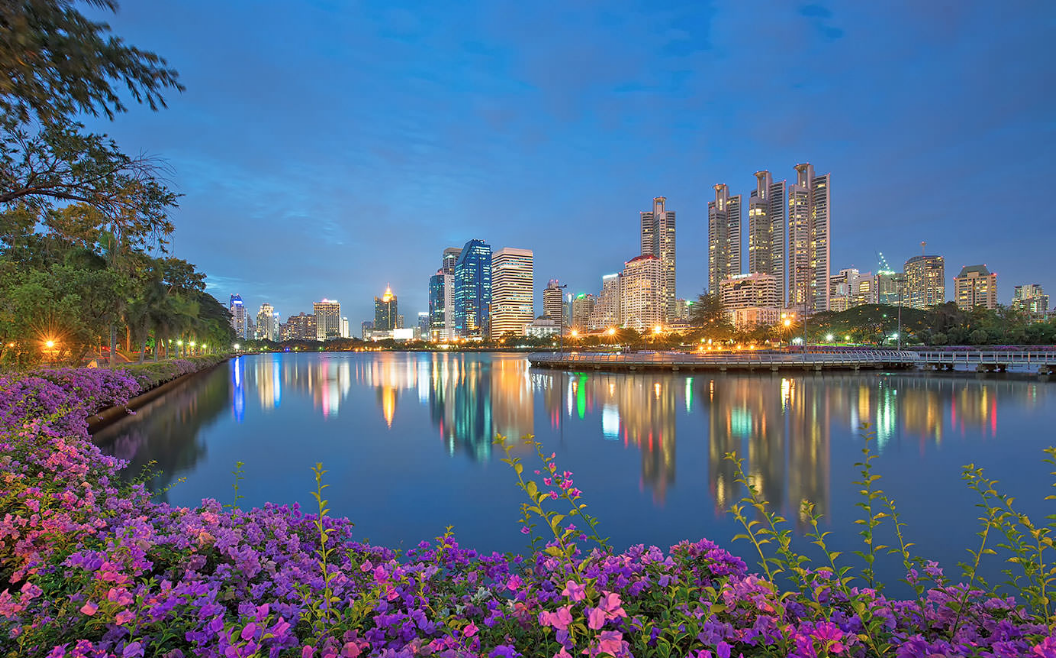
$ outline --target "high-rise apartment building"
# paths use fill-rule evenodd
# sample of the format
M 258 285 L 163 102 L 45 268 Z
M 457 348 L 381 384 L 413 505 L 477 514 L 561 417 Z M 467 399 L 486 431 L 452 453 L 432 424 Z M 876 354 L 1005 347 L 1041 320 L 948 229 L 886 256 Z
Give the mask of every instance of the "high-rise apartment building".
M 602 288 L 589 317 L 588 324 L 588 329 L 594 331 L 607 329 L 622 326 L 620 279 L 619 274 L 609 274 L 602 277 Z
M 381 297 L 374 297 L 375 314 L 374 325 L 374 329 L 378 331 L 392 331 L 399 327 L 398 299 L 396 295 L 392 293 L 391 288 L 387 286 L 386 290 Z
M 785 283 L 786 269 L 786 181 L 773 182 L 771 172 L 763 170 L 755 173 L 757 181 L 756 188 L 749 197 L 748 225 L 748 272 L 768 274 L 775 278 L 778 290 L 780 307 L 785 306 L 786 287 Z
M 231 325 L 235 332 L 236 337 L 243 340 L 247 338 L 247 315 L 243 300 L 238 294 L 231 294 L 229 309 L 231 316 Z
M 904 265 L 905 283 L 905 290 L 903 294 L 904 303 L 912 308 L 924 309 L 937 304 L 945 304 L 945 288 L 944 257 L 935 255 L 922 255 L 910 258 Z
M 1049 300 L 1049 296 L 1043 292 L 1042 287 L 1038 284 L 1015 285 L 1012 303 L 1012 308 L 1025 311 L 1037 318 L 1044 317 L 1048 312 Z
M 666 197 L 654 197 L 652 211 L 640 212 L 641 220 L 641 255 L 654 255 L 660 259 L 661 273 L 661 312 L 665 321 L 675 318 L 676 280 L 676 213 L 665 209 Z
M 277 327 L 273 321 L 274 309 L 270 303 L 264 302 L 258 311 L 256 325 L 257 323 L 256 338 L 260 340 L 276 341 L 280 339 L 277 332 Z
M 324 299 L 313 303 L 313 309 L 316 322 L 316 340 L 323 341 L 332 338 L 340 337 L 341 327 L 340 319 L 341 321 L 340 303 L 335 300 Z
M 759 307 L 778 309 L 780 296 L 778 292 L 776 277 L 768 274 L 756 273 L 735 275 L 720 282 L 718 290 L 723 308 L 729 310 L 738 308 Z
M 572 311 L 571 326 L 581 332 L 588 330 L 590 317 L 596 303 L 596 299 L 593 294 L 580 293 L 572 300 Z
M 796 165 L 797 183 L 788 186 L 788 223 L 787 272 L 788 290 L 786 298 L 786 306 L 811 313 L 829 310 L 830 282 L 830 231 L 831 225 L 830 182 L 831 174 L 816 176 L 812 165 L 806 163 Z
M 285 325 L 286 329 L 283 339 L 294 340 L 316 340 L 317 334 L 315 316 L 301 312 L 295 316 L 289 316 Z
M 430 325 L 429 340 L 438 341 L 449 341 L 457 338 L 455 330 L 455 287 L 454 280 L 455 266 L 463 249 L 451 247 L 444 250 L 441 268 L 429 279 L 429 307 Z
M 876 303 L 887 305 L 895 305 L 904 304 L 906 300 L 905 282 L 905 278 L 903 274 L 886 269 L 881 269 L 876 275 L 874 281 L 874 286 L 876 297 Z
M 970 310 L 978 306 L 990 309 L 997 308 L 997 273 L 991 273 L 985 265 L 964 266 L 959 274 L 954 278 L 955 298 L 958 307 L 962 310 Z
M 491 275 L 492 293 L 490 334 L 493 339 L 498 338 L 508 332 L 520 336 L 524 334 L 525 326 L 534 320 L 534 270 L 532 250 L 506 247 L 492 253 Z
M 709 290 L 717 291 L 721 281 L 741 273 L 741 195 L 730 196 L 727 184 L 717 184 L 713 187 L 715 191 L 715 200 L 708 203 L 708 274 Z
M 472 338 L 482 338 L 488 335 L 492 297 L 492 284 L 491 277 L 492 255 L 491 246 L 482 240 L 474 239 L 465 244 L 458 256 L 454 268 L 454 316 L 455 332 L 459 337 Z
M 870 273 L 861 273 L 855 268 L 842 269 L 838 274 L 830 276 L 830 310 L 836 312 L 844 311 L 857 306 L 877 303 L 876 278 Z
M 625 263 L 625 267 L 620 276 L 621 313 L 623 326 L 640 331 L 651 331 L 654 327 L 662 324 L 663 318 L 660 293 L 662 280 L 662 271 L 660 259 L 651 255 L 641 255 Z
M 341 338 L 351 338 L 350 332 L 349 321 L 347 317 L 342 317 L 341 320 L 341 333 L 340 331 Z M 314 329 L 314 315 L 313 317 L 313 331 Z
M 543 291 L 543 317 L 552 319 L 559 323 L 564 323 L 563 300 L 563 290 L 560 286 L 558 279 L 550 279 Z

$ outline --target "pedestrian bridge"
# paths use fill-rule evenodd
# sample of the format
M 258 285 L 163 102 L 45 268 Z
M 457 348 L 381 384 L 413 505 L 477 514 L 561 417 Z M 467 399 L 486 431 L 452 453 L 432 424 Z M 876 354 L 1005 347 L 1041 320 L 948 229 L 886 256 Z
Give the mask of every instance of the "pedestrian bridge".
M 1040 350 L 947 351 L 877 350 L 825 350 L 802 352 L 749 351 L 696 353 L 643 351 L 626 353 L 583 352 L 573 351 L 530 354 L 528 358 L 533 367 L 573 370 L 640 371 L 698 371 L 705 370 L 718 371 L 847 370 L 878 369 L 882 370 L 924 368 L 940 370 L 974 370 L 980 372 L 1005 372 L 1010 368 L 1036 370 L 1040 374 L 1052 374 L 1056 369 L 1056 351 Z

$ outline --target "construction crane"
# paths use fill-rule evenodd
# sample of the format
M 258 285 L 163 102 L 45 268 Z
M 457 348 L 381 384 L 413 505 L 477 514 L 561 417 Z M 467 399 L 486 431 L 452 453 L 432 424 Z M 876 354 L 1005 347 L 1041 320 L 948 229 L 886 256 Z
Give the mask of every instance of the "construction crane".
M 893 271 L 889 266 L 885 258 L 881 252 L 876 252 L 878 260 L 879 266 L 879 271 L 884 272 L 889 272 Z

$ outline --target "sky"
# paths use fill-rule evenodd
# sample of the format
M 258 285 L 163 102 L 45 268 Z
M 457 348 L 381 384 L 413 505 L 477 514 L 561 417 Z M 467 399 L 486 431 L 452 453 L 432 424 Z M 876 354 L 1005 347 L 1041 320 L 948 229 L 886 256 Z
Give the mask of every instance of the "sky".
M 175 212 L 174 252 L 208 274 L 208 290 L 224 303 L 237 292 L 253 312 L 267 300 L 285 317 L 311 308 L 315 299 L 338 299 L 354 331 L 373 316 L 373 299 L 390 284 L 409 326 L 427 306 L 428 279 L 440 265 L 442 250 L 480 237 L 493 246 L 534 249 L 537 314 L 546 280 L 557 277 L 572 292 L 599 292 L 602 277 L 640 253 L 639 216 L 660 195 L 677 214 L 677 296 L 695 299 L 707 282 L 707 204 L 719 182 L 748 197 L 760 168 L 793 182 L 796 163 L 811 162 L 818 174 L 831 173 L 831 266 L 876 272 L 878 251 L 896 268 L 922 250 L 946 256 L 947 299 L 960 266 L 984 263 L 998 274 L 999 302 L 1008 303 L 1016 284 L 1039 283 L 1056 295 L 1053 261 L 1056 206 L 1049 198 L 1056 167 L 1056 2 L 905 0 L 798 3 L 787 0 L 656 2 L 595 1 L 473 2 L 191 0 L 163 3 L 127 0 L 107 21 L 130 44 L 161 54 L 178 71 L 186 92 L 168 94 L 168 108 L 156 113 L 139 106 L 113 121 L 88 120 L 89 128 L 112 135 L 127 152 L 160 156 L 172 167 L 171 186 L 183 196 Z

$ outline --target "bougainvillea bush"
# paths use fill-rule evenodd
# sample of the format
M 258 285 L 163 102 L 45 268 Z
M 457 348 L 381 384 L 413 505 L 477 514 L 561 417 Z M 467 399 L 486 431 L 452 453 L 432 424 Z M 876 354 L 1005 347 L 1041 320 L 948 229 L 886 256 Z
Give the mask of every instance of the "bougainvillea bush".
M 739 656 L 1028 656 L 1056 658 L 1045 580 L 1033 572 L 1020 583 L 1030 604 L 994 594 L 972 576 L 964 586 L 947 581 L 936 565 L 905 560 L 916 599 L 889 600 L 867 574 L 854 580 L 838 561 L 814 568 L 797 556 L 773 514 L 748 519 L 757 498 L 734 511 L 747 522 L 749 542 L 778 549 L 755 575 L 743 561 L 708 540 L 680 543 L 667 551 L 638 545 L 615 553 L 600 536 L 572 479 L 534 444 L 542 460 L 537 472 L 506 452 L 515 479 L 527 495 L 520 526 L 533 547 L 526 556 L 483 554 L 459 545 L 450 533 L 402 554 L 355 541 L 352 522 L 327 515 L 323 467 L 315 467 L 316 506 L 309 514 L 295 506 L 270 505 L 247 511 L 209 499 L 193 509 L 154 503 L 142 484 L 122 484 L 119 461 L 101 454 L 86 433 L 83 415 L 133 395 L 140 384 L 120 374 L 81 374 L 86 371 L 55 371 L 0 382 L 0 656 L 334 656 L 556 656 L 670 656 L 700 658 Z M 886 500 L 868 482 L 872 505 Z M 881 517 L 869 511 L 866 527 Z

